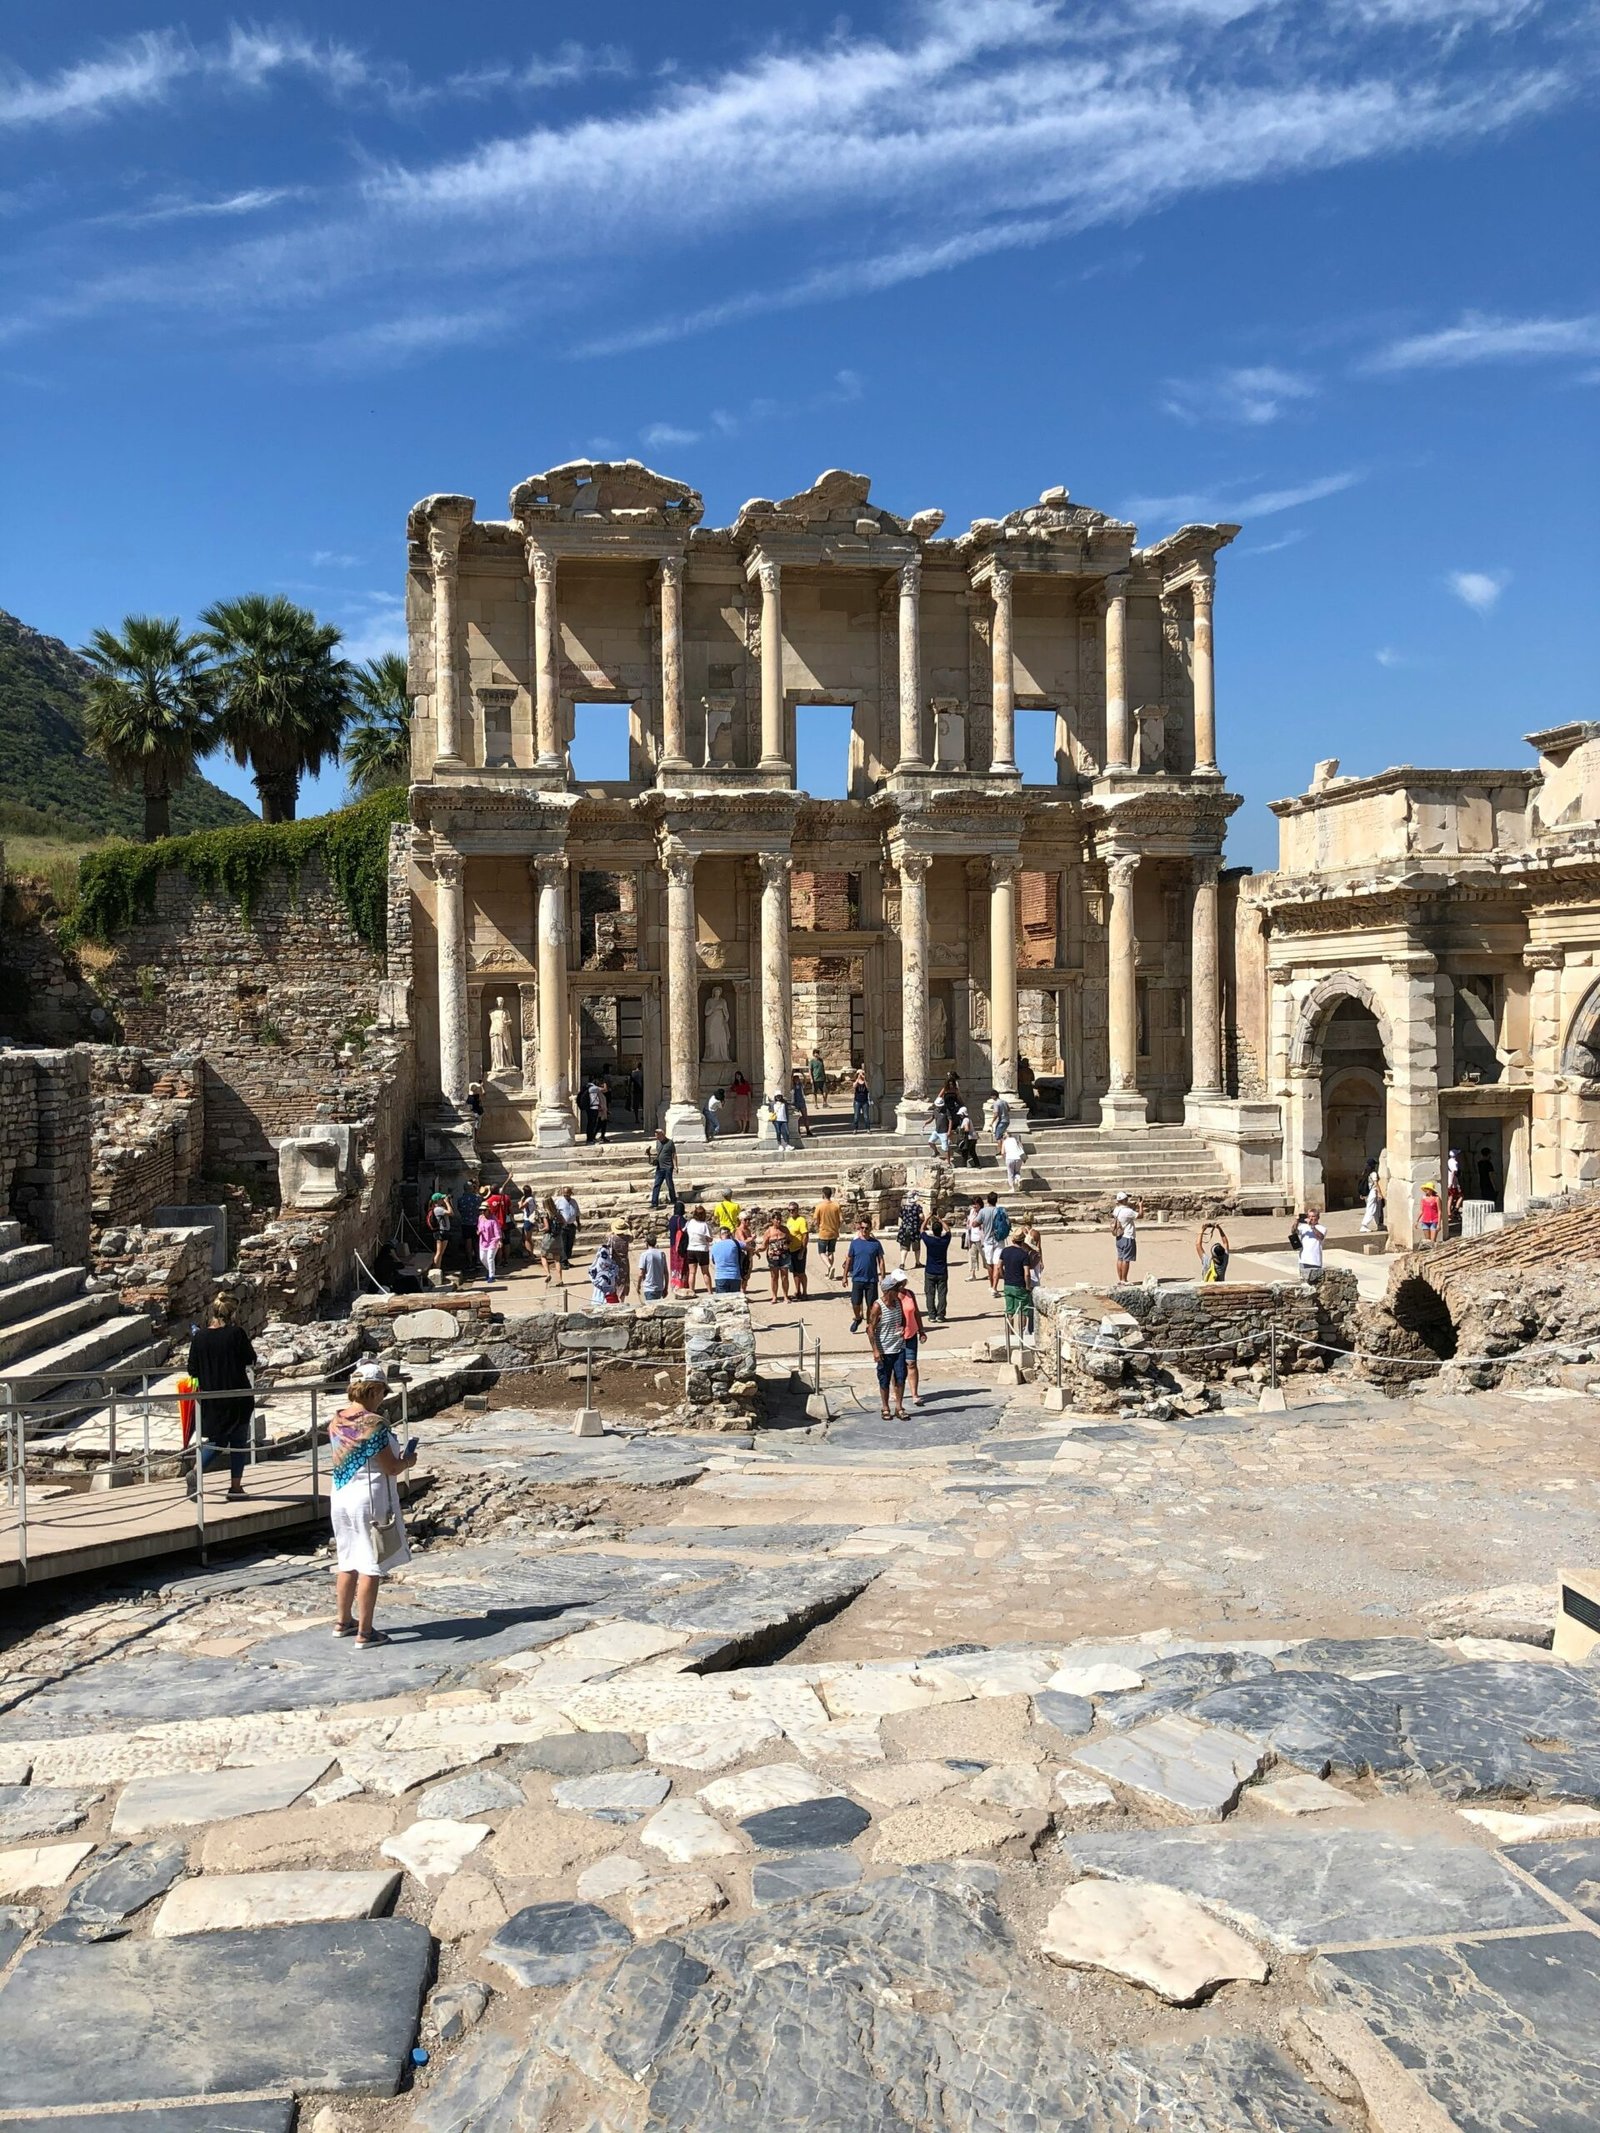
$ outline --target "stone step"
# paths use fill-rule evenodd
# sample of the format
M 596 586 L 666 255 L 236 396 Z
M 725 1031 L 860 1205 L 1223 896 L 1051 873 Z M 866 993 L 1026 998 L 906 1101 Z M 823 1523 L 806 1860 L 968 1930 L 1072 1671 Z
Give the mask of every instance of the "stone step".
M 56 1387 L 111 1367 L 126 1367 L 131 1351 L 147 1346 L 154 1331 L 151 1319 L 144 1313 L 121 1314 L 117 1298 L 108 1299 L 117 1316 L 103 1317 L 99 1323 L 75 1332 L 52 1346 L 31 1353 L 6 1368 L 4 1378 L 16 1400 L 57 1400 Z
M 5 1318 L 9 1297 L 7 1292 L 22 1283 L 56 1269 L 56 1256 L 52 1246 L 43 1244 L 17 1247 L 0 1252 L 0 1318 Z M 72 1270 L 78 1279 L 82 1279 L 82 1269 Z
M 17 1323 L 30 1320 L 76 1298 L 83 1287 L 84 1275 L 82 1268 L 63 1268 L 37 1274 L 0 1290 L 0 1359 L 5 1359 L 4 1342 Z
M 109 1292 L 77 1295 L 26 1318 L 0 1326 L 0 1370 L 9 1371 L 12 1364 L 25 1364 L 36 1354 L 52 1350 L 72 1336 L 96 1327 L 121 1309 L 116 1292 Z
M 137 1392 L 144 1380 L 157 1381 L 170 1369 L 171 1342 L 164 1337 L 128 1349 L 98 1375 L 56 1385 L 49 1394 L 31 1400 L 28 1433 L 31 1440 L 43 1433 L 53 1439 L 87 1412 L 104 1407 L 109 1386 L 128 1393 Z M 130 1419 L 119 1431 L 119 1453 L 142 1445 L 142 1433 Z
M 22 1229 L 20 1221 L 12 1219 L 0 1220 L 0 1254 L 7 1254 L 22 1245 Z

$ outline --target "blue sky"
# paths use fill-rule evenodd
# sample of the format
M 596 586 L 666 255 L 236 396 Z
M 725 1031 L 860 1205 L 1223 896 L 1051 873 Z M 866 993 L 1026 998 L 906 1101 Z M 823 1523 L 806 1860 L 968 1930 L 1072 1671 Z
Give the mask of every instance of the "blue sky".
M 71 642 L 135 609 L 184 614 L 243 589 L 284 589 L 339 623 L 359 657 L 397 642 L 406 506 L 430 490 L 469 490 L 496 517 L 517 478 L 574 455 L 635 454 L 703 489 L 713 522 L 838 464 L 863 470 L 895 511 L 942 505 L 952 526 L 1015 507 L 1055 482 L 1156 537 L 1187 517 L 1232 517 L 1246 529 L 1222 561 L 1216 609 L 1221 759 L 1245 799 L 1232 856 L 1271 864 L 1270 798 L 1301 789 L 1319 755 L 1361 772 L 1394 763 L 1520 764 L 1524 731 L 1599 711 L 1593 685 L 1600 295 L 1595 236 L 1599 16 L 1587 0 L 1262 0 L 945 0 L 867 8 L 458 7 L 335 0 L 265 21 L 198 4 L 180 19 L 84 0 L 72 10 L 13 11 L 0 39 L 0 367 L 7 536 L 0 604 Z

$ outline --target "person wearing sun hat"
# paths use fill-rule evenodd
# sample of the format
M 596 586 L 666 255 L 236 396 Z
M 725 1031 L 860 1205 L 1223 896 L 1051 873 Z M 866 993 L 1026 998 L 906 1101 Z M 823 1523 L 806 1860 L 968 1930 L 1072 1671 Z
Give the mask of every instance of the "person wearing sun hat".
M 868 1305 L 866 1327 L 876 1369 L 883 1419 L 891 1416 L 891 1391 L 893 1396 L 893 1416 L 905 1419 L 904 1400 L 908 1366 L 907 1343 L 907 1322 L 903 1301 L 907 1278 L 903 1270 L 895 1269 L 882 1276 L 877 1297 Z
M 1440 1227 L 1440 1204 L 1438 1182 L 1430 1180 L 1424 1183 L 1420 1197 L 1418 1211 L 1418 1224 L 1423 1242 L 1431 1245 L 1437 1241 Z
M 358 1650 L 390 1641 L 372 1625 L 381 1578 L 411 1560 L 397 1489 L 398 1476 L 416 1464 L 415 1449 L 402 1453 L 383 1411 L 389 1388 L 384 1365 L 370 1361 L 357 1366 L 349 1381 L 347 1403 L 336 1412 L 328 1433 L 333 1470 L 330 1505 L 336 1553 L 336 1636 L 352 1636 Z

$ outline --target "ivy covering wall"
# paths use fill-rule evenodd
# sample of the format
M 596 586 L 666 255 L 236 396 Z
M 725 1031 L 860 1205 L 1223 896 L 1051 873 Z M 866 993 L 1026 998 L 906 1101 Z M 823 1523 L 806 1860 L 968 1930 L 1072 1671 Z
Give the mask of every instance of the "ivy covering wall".
M 306 863 L 317 858 L 343 901 L 357 936 L 379 955 L 386 946 L 388 848 L 390 826 L 407 818 L 407 792 L 398 786 L 370 796 L 339 812 L 288 824 L 253 823 L 144 844 L 118 844 L 90 852 L 80 861 L 79 898 L 71 923 L 76 935 L 105 944 L 155 912 L 158 883 L 164 871 L 182 872 L 206 899 L 235 906 L 247 924 L 265 885 L 276 876 L 287 877 L 292 894 Z

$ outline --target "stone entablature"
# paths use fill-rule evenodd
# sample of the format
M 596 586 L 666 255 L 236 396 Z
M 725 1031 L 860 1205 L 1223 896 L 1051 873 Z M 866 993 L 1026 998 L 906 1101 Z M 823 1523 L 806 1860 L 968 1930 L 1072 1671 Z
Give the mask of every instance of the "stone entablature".
M 634 463 L 572 462 L 517 485 L 506 522 L 481 522 L 467 496 L 426 498 L 408 520 L 417 846 L 412 859 L 419 1049 L 447 1109 L 483 1082 L 490 1144 L 569 1139 L 576 1086 L 600 1051 L 639 1066 L 646 1114 L 695 1139 L 705 1096 L 741 1066 L 766 1096 L 825 1034 L 835 1071 L 858 1061 L 909 1132 L 952 1067 L 971 1093 L 995 1086 L 1016 1104 L 1020 1058 L 1042 1052 L 1068 1112 L 1119 1124 L 1181 1115 L 1189 1088 L 1222 1097 L 1216 882 L 1224 825 L 1237 804 L 1216 769 L 1210 621 L 1215 556 L 1238 529 L 1199 525 L 1143 550 L 1132 527 L 1048 490 L 1038 503 L 944 539 L 940 511 L 898 515 L 872 503 L 866 477 L 832 470 L 796 496 L 747 502 L 730 527 L 707 528 L 697 492 Z M 796 719 L 816 703 L 850 707 L 848 798 L 822 801 L 796 788 Z M 568 754 L 581 705 L 628 706 L 628 778 L 580 785 Z M 1056 781 L 1024 785 L 1015 760 L 1016 719 L 1042 707 L 1054 717 Z M 593 940 L 597 877 L 612 877 L 627 953 Z M 809 877 L 844 878 L 824 929 Z

